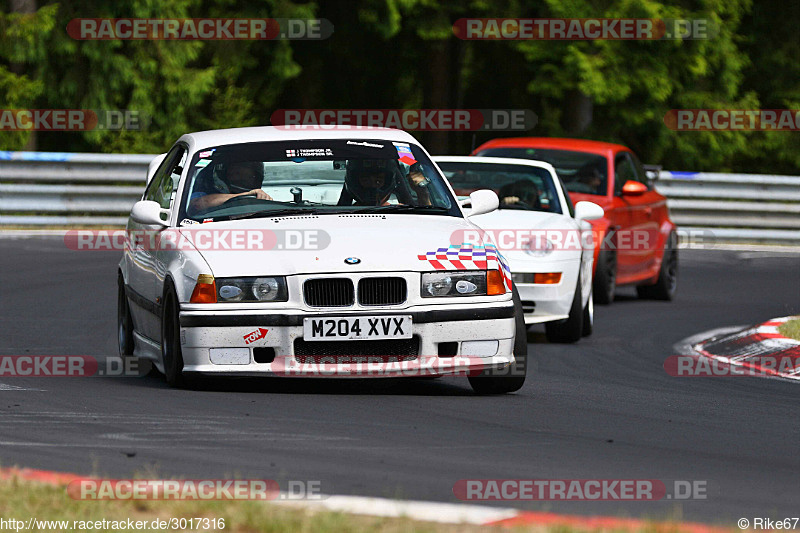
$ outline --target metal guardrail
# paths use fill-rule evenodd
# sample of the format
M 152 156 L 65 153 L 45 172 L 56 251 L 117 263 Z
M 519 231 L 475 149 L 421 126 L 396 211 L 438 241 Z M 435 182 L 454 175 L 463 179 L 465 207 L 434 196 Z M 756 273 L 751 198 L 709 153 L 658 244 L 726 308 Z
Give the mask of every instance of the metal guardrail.
M 155 155 L 97 154 L 34 152 L 0 152 L 0 226 L 62 226 L 67 225 L 124 226 L 131 205 L 140 198 L 146 179 L 148 165 Z M 726 241 L 800 243 L 800 176 L 783 176 L 662 171 L 655 188 L 667 197 L 673 221 L 685 231 L 710 231 L 716 239 Z
M 131 207 L 141 196 L 146 180 L 148 165 L 155 155 L 101 154 L 42 152 L 0 152 L 0 225 L 27 226 L 124 226 Z
M 683 230 L 706 230 L 712 232 L 716 239 L 727 241 L 791 243 L 800 243 L 800 176 L 790 176 L 661 171 L 655 189 L 667 196 L 672 220 Z

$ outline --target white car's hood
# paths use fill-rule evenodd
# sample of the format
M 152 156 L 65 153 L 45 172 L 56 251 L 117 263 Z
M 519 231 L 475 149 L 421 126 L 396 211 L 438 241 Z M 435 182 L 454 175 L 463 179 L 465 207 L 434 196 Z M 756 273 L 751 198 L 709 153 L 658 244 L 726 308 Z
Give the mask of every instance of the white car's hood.
M 333 215 L 269 218 L 219 222 L 206 225 L 192 225 L 181 228 L 181 233 L 196 246 L 216 277 L 329 273 L 342 273 L 392 271 L 431 271 L 431 263 L 418 257 L 463 241 L 463 235 L 480 235 L 476 227 L 465 219 L 448 216 L 427 216 L 399 214 L 388 215 Z M 207 245 L 210 240 L 207 234 L 201 240 L 199 232 L 207 230 L 221 235 L 226 231 L 263 233 L 265 242 L 270 242 L 274 234 L 281 249 L 251 249 L 241 245 L 236 251 Z M 315 240 L 319 245 L 286 247 L 303 241 Z M 232 242 L 231 233 L 220 238 L 221 242 Z M 345 264 L 347 257 L 361 260 L 356 264 Z M 293 240 L 287 244 L 285 232 L 291 233 Z M 472 244 L 483 244 L 473 237 Z
M 556 249 L 547 257 L 552 260 L 567 260 L 580 255 L 582 247 L 579 230 L 583 227 L 576 220 L 566 215 L 544 212 L 507 209 L 500 209 L 489 213 L 472 217 L 470 220 L 486 232 L 483 236 L 487 242 L 493 242 L 501 253 L 510 261 L 518 260 L 532 260 L 525 250 L 532 235 L 538 235 L 551 241 Z
M 575 221 L 564 215 L 538 211 L 530 211 L 511 209 L 498 209 L 489 213 L 472 217 L 471 221 L 478 226 L 486 230 L 519 229 L 577 229 Z

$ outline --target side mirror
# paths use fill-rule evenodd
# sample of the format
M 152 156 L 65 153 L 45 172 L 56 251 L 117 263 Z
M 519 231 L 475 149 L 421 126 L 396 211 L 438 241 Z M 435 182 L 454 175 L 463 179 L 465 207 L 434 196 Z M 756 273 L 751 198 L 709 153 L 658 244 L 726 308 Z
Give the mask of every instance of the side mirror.
M 146 183 L 149 184 L 153 177 L 156 171 L 165 158 L 168 153 L 163 153 L 165 154 L 160 154 L 155 157 L 149 164 Z
M 646 185 L 642 183 L 633 180 L 629 180 L 624 183 L 622 190 L 623 196 L 639 196 L 643 194 L 649 190 Z
M 157 202 L 149 200 L 135 202 L 131 210 L 131 218 L 136 222 L 145 225 L 157 225 L 163 227 L 165 227 L 169 224 L 161 218 L 161 214 L 164 213 L 168 214 L 169 210 L 164 210 Z
M 579 221 L 583 220 L 587 221 L 601 219 L 604 215 L 604 209 L 599 205 L 593 202 L 585 201 L 580 201 L 575 206 L 575 213 L 574 218 Z
M 499 199 L 497 195 L 494 191 L 486 189 L 474 191 L 470 195 L 471 211 L 468 216 L 471 217 L 491 212 L 497 209 L 499 205 Z

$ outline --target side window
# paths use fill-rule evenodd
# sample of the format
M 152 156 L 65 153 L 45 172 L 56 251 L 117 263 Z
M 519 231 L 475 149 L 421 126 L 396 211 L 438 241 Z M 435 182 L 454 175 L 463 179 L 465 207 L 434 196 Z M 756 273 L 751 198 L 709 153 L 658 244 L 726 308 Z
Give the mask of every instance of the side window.
M 632 180 L 636 180 L 636 174 L 635 169 L 629 157 L 624 153 L 620 153 L 615 159 L 615 194 L 620 195 L 625 182 Z
M 170 176 L 169 191 L 167 194 L 166 187 L 164 192 L 165 198 L 169 198 L 169 204 L 171 205 L 174 200 L 183 170 L 187 162 L 188 151 L 182 148 L 182 154 L 177 162 L 177 164 L 172 167 L 170 171 Z
M 631 153 L 630 152 L 629 156 L 633 163 L 634 168 L 636 176 L 635 180 L 648 186 L 649 190 L 651 188 L 647 174 L 643 166 L 638 158 L 635 154 Z
M 154 191 L 158 189 L 158 185 L 162 180 L 165 173 L 170 169 L 175 156 L 183 148 L 177 144 L 168 152 L 155 172 L 152 179 L 149 182 L 143 196 L 143 200 L 154 200 Z
M 145 194 L 145 199 L 157 202 L 164 209 L 169 209 L 179 182 L 181 173 L 187 157 L 187 152 L 185 148 L 181 146 L 176 146 L 170 152 L 162 164 L 156 172 Z
M 556 175 L 556 179 L 557 179 L 560 187 L 564 194 L 567 209 L 570 216 L 574 217 L 575 213 L 573 204 L 568 191 L 560 177 Z

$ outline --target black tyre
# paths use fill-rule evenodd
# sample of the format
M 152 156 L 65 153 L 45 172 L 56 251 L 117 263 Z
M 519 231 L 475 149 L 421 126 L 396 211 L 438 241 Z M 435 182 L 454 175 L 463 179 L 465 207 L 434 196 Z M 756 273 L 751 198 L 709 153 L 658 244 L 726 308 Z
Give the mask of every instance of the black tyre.
M 657 282 L 653 285 L 640 286 L 636 286 L 637 294 L 640 298 L 670 301 L 674 299 L 677 291 L 678 263 L 677 236 L 675 233 L 671 233 L 667 241 Z
M 177 298 L 172 287 L 168 284 L 165 291 L 163 312 L 162 316 L 161 341 L 162 358 L 164 367 L 164 373 L 167 384 L 173 387 L 181 387 L 185 385 L 185 380 L 183 374 L 183 361 L 180 342 L 179 309 Z
M 494 395 L 514 392 L 522 388 L 526 378 L 528 362 L 527 343 L 527 328 L 525 324 L 521 301 L 515 287 L 512 292 L 515 311 L 515 324 L 514 355 L 515 361 L 505 369 L 484 371 L 480 376 L 468 377 L 470 384 L 475 392 L 482 395 Z
M 616 287 L 617 267 L 617 261 L 616 252 L 609 250 L 601 250 L 598 257 L 593 284 L 593 293 L 595 298 L 595 302 L 602 305 L 610 304 L 614 299 Z
M 579 275 L 578 280 L 568 318 L 565 320 L 545 323 L 545 331 L 548 341 L 552 343 L 573 343 L 579 341 L 583 334 L 583 329 L 584 309 L 582 305 L 581 280 Z
M 124 280 L 121 273 L 118 276 L 118 303 L 117 312 L 118 346 L 120 357 L 132 356 L 134 351 L 133 324 L 130 309 L 125 290 Z
M 583 318 L 583 323 L 582 336 L 587 337 L 591 335 L 593 331 L 594 308 L 593 301 L 593 291 L 591 291 L 586 306 L 584 307 Z

